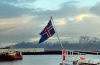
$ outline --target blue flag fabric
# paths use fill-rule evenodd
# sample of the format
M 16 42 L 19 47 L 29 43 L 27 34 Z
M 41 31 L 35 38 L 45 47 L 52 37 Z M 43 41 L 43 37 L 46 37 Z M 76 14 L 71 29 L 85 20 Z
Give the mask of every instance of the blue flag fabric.
M 43 42 L 49 38 L 50 37 L 54 35 L 55 31 L 52 24 L 51 19 L 50 19 L 47 25 L 41 33 L 40 32 L 41 37 L 39 43 Z

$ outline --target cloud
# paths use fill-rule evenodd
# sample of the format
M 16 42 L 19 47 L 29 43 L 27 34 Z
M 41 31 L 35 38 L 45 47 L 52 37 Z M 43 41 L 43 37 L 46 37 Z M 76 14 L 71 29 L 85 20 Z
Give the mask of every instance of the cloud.
M 59 9 L 50 10 L 34 9 L 34 5 L 33 8 L 28 7 L 35 2 L 36 1 L 30 0 L 31 1 L 25 0 L 3 0 L 1 1 L 0 2 L 0 43 L 12 43 L 26 41 L 35 41 L 39 40 L 40 35 L 39 34 L 43 29 L 45 27 L 49 20 L 49 16 L 53 16 L 53 19 L 56 25 L 57 32 L 59 33 L 59 36 L 64 38 L 65 39 L 64 37 L 72 37 L 76 38 L 82 35 L 86 35 L 90 34 L 91 35 L 95 33 L 97 33 L 99 34 L 100 30 L 99 32 L 100 22 L 99 24 L 100 19 L 99 19 L 100 17 L 96 15 L 93 14 L 95 14 L 94 11 L 96 12 L 95 10 L 92 12 L 91 10 L 91 14 L 89 10 L 93 9 L 97 6 L 96 4 L 94 7 L 94 8 L 92 6 L 90 7 L 80 7 L 76 5 L 80 2 L 73 1 L 61 3 L 63 4 L 59 6 Z M 69 20 L 70 17 L 73 20 Z M 28 1 L 28 5 L 27 3 Z M 31 3 L 32 1 L 33 3 Z M 94 34 L 96 35 L 98 34 Z
M 37 16 L 37 20 L 40 21 L 42 20 L 38 20 L 41 19 L 43 20 L 41 21 L 45 21 L 48 20 L 48 16 L 53 16 L 54 19 L 64 18 L 73 17 L 81 14 L 85 14 L 88 13 L 89 9 L 89 7 L 82 7 L 82 8 L 77 6 L 77 4 L 80 2 L 76 1 L 75 2 L 73 1 L 68 1 L 70 2 L 65 2 L 60 5 L 59 8 L 60 9 L 52 10 L 39 10 L 35 13 L 32 13 Z
M 38 18 L 43 18 L 41 19 L 47 20 L 49 18 L 46 16 L 53 16 L 55 18 L 61 18 L 71 16 L 76 15 L 77 12 L 78 14 L 77 10 L 78 12 L 78 8 L 74 5 L 68 4 L 70 5 L 63 6 L 65 5 L 61 5 L 59 9 L 55 10 L 47 10 L 43 11 L 43 9 L 41 12 L 41 10 L 37 12 L 36 11 L 36 16 L 37 14 Z M 65 4 L 67 3 L 62 3 Z
M 28 23 L 30 19 L 34 18 L 34 16 L 19 16 L 21 17 L 11 18 L 0 19 L 0 25 L 7 25 L 5 24 L 9 25 L 12 24 L 10 25 L 15 24 L 27 24 Z
M 81 22 L 84 18 L 89 17 L 89 14 L 79 14 L 79 15 L 75 17 L 76 23 Z
M 100 31 L 98 27 L 99 27 L 100 23 L 99 20 L 100 22 L 99 16 L 98 16 L 91 14 L 87 14 L 89 15 L 85 15 L 87 16 L 85 17 L 80 21 L 82 22 L 76 23 L 73 25 L 70 26 L 74 29 L 73 30 L 72 32 L 77 32 L 78 34 L 78 32 L 82 34 L 83 35 L 97 36 L 97 34 L 94 35 L 94 33 L 95 33 L 99 32 L 100 34 Z
M 31 19 L 35 18 L 32 16 L 19 16 L 21 17 L 13 18 L 0 19 L 0 24 L 1 28 L 0 26 L 0 32 L 4 32 L 8 30 L 7 29 L 9 30 L 13 28 L 18 28 L 16 27 L 20 26 L 24 25 L 22 26 L 29 24 Z M 7 33 L 8 33 L 8 32 L 7 31 Z
M 24 40 L 28 40 L 28 39 L 36 36 L 36 33 L 38 36 L 37 32 L 38 30 L 35 29 L 38 27 L 38 25 L 36 28 L 35 24 L 36 26 L 36 22 L 32 22 L 34 21 L 33 18 L 34 20 L 34 16 L 21 16 L 17 18 L 11 18 L 7 19 L 9 18 L 5 19 L 3 19 L 1 20 L 0 18 L 0 22 L 3 22 L 3 24 L 0 24 L 1 28 L 0 26 L 0 42 L 3 43 L 8 43 L 6 42 L 10 43 L 21 42 Z M 9 20 L 10 22 L 11 23 L 8 22 Z M 33 30 L 37 30 L 35 31 Z
M 95 5 L 96 6 L 91 7 L 90 12 L 93 14 L 100 16 L 100 2 Z
M 80 10 L 79 10 L 77 6 L 76 6 L 78 2 L 77 1 L 73 1 L 65 2 L 61 5 L 60 4 L 60 8 L 56 10 L 45 10 L 45 11 L 41 9 L 34 9 L 34 7 L 32 4 L 31 6 L 33 6 L 31 9 L 30 6 L 31 5 L 26 4 L 24 3 L 35 4 L 33 3 L 37 1 L 36 0 L 32 1 L 33 0 L 26 1 L 28 0 L 19 0 L 13 1 L 11 0 L 7 1 L 9 0 L 5 0 L 1 2 L 0 7 L 1 8 L 0 13 L 0 15 L 1 13 L 0 18 L 7 18 L 20 16 L 27 15 L 31 15 L 38 16 L 39 19 L 42 18 L 45 20 L 47 19 L 47 16 L 53 16 L 57 18 L 61 18 L 70 16 L 74 16 L 80 13 Z M 84 12 L 83 9 L 81 12 Z M 21 6 L 20 4 L 21 2 Z M 12 13 L 9 13 L 10 12 Z
M 39 41 L 40 38 L 38 37 L 36 38 L 32 38 L 28 40 L 30 42 Z
M 61 19 L 56 20 L 55 25 L 59 25 L 62 26 L 67 24 L 67 22 L 65 18 L 61 18 Z
M 13 3 L 14 4 L 18 4 L 23 3 L 21 4 L 26 3 L 31 3 L 37 1 L 35 0 L 1 0 L 0 3 L 4 3 L 9 4 Z
M 60 24 L 63 26 L 56 26 L 56 28 L 60 34 L 64 36 L 67 36 L 72 37 L 70 36 L 74 37 L 78 37 L 82 35 L 86 35 L 84 34 L 89 35 L 90 34 L 91 35 L 96 32 L 100 32 L 98 31 L 98 27 L 97 27 L 100 23 L 98 22 L 99 20 L 98 21 L 99 18 L 91 13 L 90 14 L 90 10 L 92 6 L 91 7 L 87 6 L 78 7 L 77 4 L 79 2 L 75 2 L 74 4 L 74 2 L 67 4 L 66 3 L 68 2 L 66 2 L 62 4 L 58 10 L 53 10 L 39 11 L 41 12 L 37 13 L 38 17 L 38 19 L 39 17 L 38 22 L 39 20 L 40 19 L 42 19 L 42 21 L 44 20 L 44 22 L 48 22 L 46 21 L 49 17 L 47 16 L 51 16 L 51 15 L 55 17 L 53 17 L 55 22 L 60 25 Z M 70 16 L 73 20 L 72 21 L 68 20 L 69 17 L 70 19 Z M 62 25 L 62 23 L 65 24 L 65 23 L 68 25 Z M 42 22 L 39 23 L 43 24 L 44 23 Z M 63 17 L 65 20 L 62 19 Z M 64 29 L 65 27 L 66 29 L 67 30 Z M 61 18 L 62 20 L 60 21 Z M 76 23 L 77 21 L 77 25 Z M 97 21 L 98 23 L 97 25 Z
M 3 0 L 5 1 L 0 1 L 0 18 L 8 18 L 21 16 L 26 15 L 32 14 L 32 13 L 34 9 L 23 7 L 19 7 L 8 3 L 12 3 L 11 2 L 19 4 L 19 2 L 17 2 L 18 0 L 13 1 L 11 0 Z M 5 4 L 5 2 L 6 2 L 6 3 Z M 22 4 L 23 4 L 23 3 L 22 2 Z

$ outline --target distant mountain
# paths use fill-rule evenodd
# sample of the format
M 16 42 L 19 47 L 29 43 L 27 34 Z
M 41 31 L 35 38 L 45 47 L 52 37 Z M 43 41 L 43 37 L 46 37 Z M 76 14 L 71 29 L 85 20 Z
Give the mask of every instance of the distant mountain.
M 64 49 L 71 50 L 76 50 L 89 51 L 100 51 L 100 39 L 95 37 L 83 36 L 81 36 L 78 43 L 74 43 L 76 42 L 72 43 L 65 41 L 61 42 L 63 45 Z M 55 50 L 59 49 L 62 49 L 60 43 L 56 42 L 44 42 L 40 44 L 37 42 L 22 42 L 20 43 L 19 43 L 15 45 L 11 46 L 11 48 L 43 48 L 47 50 L 50 49 L 57 49 Z M 7 48 L 8 48 L 8 47 L 7 46 Z
M 10 47 L 15 48 L 39 48 L 52 49 L 61 49 L 60 44 L 56 43 L 54 43 L 54 44 L 50 42 L 44 43 L 38 44 L 40 43 L 34 42 L 35 43 L 29 42 L 23 42 L 19 43 Z
M 62 42 L 62 43 L 64 47 L 64 49 L 72 50 L 76 50 L 89 51 L 100 51 L 100 42 L 96 43 L 72 43 L 74 44 L 67 42 Z M 11 47 L 14 48 L 45 48 L 46 50 L 51 49 L 58 49 L 56 50 L 61 49 L 61 47 L 59 43 L 55 43 L 49 42 L 38 44 L 37 42 L 31 43 L 33 42 L 22 42 L 17 44 Z

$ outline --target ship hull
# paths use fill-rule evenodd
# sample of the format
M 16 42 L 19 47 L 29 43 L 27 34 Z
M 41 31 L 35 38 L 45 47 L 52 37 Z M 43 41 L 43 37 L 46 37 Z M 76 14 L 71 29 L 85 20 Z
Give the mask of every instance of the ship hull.
M 9 61 L 18 60 L 22 60 L 22 55 L 10 55 L 4 54 L 0 54 L 0 61 Z

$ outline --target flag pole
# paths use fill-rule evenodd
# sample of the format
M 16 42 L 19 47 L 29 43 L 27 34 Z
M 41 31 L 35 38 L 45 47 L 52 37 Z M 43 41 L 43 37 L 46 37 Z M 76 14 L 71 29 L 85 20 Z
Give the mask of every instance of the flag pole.
M 56 35 L 58 40 L 60 44 L 62 49 L 64 49 L 59 37 L 58 33 L 55 26 L 52 16 L 49 18 L 53 21 L 50 21 L 53 23 Z

